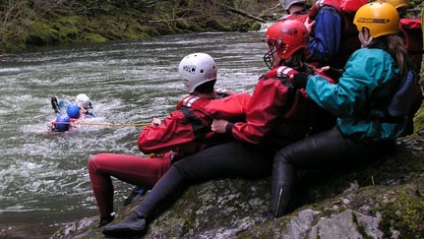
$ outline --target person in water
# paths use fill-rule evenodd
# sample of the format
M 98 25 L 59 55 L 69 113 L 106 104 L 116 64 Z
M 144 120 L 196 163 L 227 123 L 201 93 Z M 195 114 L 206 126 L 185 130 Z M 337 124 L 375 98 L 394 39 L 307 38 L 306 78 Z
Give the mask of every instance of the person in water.
M 81 118 L 81 113 L 80 106 L 76 104 L 68 104 L 66 107 L 66 113 L 64 113 L 60 112 L 57 116 L 55 120 L 51 121 L 49 124 L 49 128 L 51 132 L 65 132 L 70 130 L 75 127 L 71 124 Z
M 158 207 L 177 199 L 177 193 L 188 185 L 212 179 L 218 179 L 226 177 L 259 178 L 269 176 L 272 169 L 272 160 L 277 150 L 284 146 L 299 140 L 307 136 L 315 125 L 314 119 L 320 118 L 315 115 L 319 110 L 316 105 L 297 89 L 293 88 L 288 77 L 298 71 L 307 71 L 312 74 L 315 70 L 303 63 L 308 45 L 308 34 L 306 28 L 300 21 L 292 20 L 278 22 L 269 27 L 265 36 L 269 49 L 264 57 L 264 61 L 271 70 L 264 74 L 258 81 L 247 109 L 245 123 L 232 123 L 221 119 L 219 125 L 215 121 L 212 125 L 212 130 L 220 135 L 237 139 L 230 142 L 213 146 L 175 162 L 146 196 L 142 202 L 125 218 L 119 223 L 106 226 L 103 230 L 103 235 L 116 237 L 141 236 L 146 232 L 148 223 L 153 219 L 153 214 Z M 227 134 L 220 134 L 227 130 Z
M 92 117 L 96 116 L 91 112 L 88 110 L 93 109 L 92 103 L 90 99 L 86 94 L 82 93 L 80 94 L 79 94 L 75 97 L 74 102 L 70 102 L 65 100 L 60 100 L 59 102 L 55 96 L 51 98 L 51 103 L 52 107 L 56 114 L 57 113 L 63 113 L 63 111 L 67 110 L 68 105 L 73 104 L 74 104 L 78 105 L 80 113 L 79 114 L 78 118 Z
M 80 108 L 80 113 L 81 117 L 95 117 L 95 115 L 89 110 L 93 109 L 92 103 L 89 97 L 85 94 L 81 93 L 82 94 L 78 94 L 75 99 L 76 103 Z
M 51 97 L 51 104 L 54 111 L 58 114 L 55 120 L 51 121 L 48 126 L 49 130 L 52 132 L 64 132 L 68 131 L 73 128 L 72 123 L 77 121 L 78 119 L 91 118 L 96 117 L 92 112 L 88 111 L 93 108 L 91 101 L 86 94 L 78 94 L 75 99 L 75 103 L 73 102 L 68 102 L 64 100 L 58 101 L 56 97 Z
M 89 159 L 88 168 L 92 189 L 98 206 L 100 221 L 99 226 L 106 225 L 114 219 L 113 197 L 114 189 L 112 182 L 112 177 L 116 178 L 130 184 L 149 188 L 153 187 L 166 171 L 170 168 L 171 164 L 187 156 L 216 144 L 226 142 L 228 138 L 210 131 L 211 118 L 224 118 L 230 120 L 237 120 L 244 119 L 246 108 L 251 96 L 246 93 L 233 94 L 227 91 L 218 91 L 214 89 L 217 78 L 217 66 L 214 59 L 206 53 L 193 53 L 184 57 L 179 64 L 179 75 L 189 95 L 184 96 L 178 103 L 175 110 L 167 117 L 162 120 L 154 118 L 149 126 L 142 129 L 139 136 L 137 144 L 140 151 L 151 156 L 143 156 L 106 153 L 102 153 L 95 155 Z

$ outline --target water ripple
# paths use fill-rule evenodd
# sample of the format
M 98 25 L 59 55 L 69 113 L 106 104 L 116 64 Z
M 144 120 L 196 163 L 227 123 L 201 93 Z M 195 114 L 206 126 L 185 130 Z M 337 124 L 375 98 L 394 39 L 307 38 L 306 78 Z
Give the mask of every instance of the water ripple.
M 209 33 L 166 36 L 139 42 L 117 42 L 77 47 L 50 48 L 11 56 L 1 62 L 0 69 L 0 142 L 2 153 L 0 164 L 0 214 L 7 214 L 9 221 L 21 222 L 23 216 L 47 214 L 45 224 L 75 219 L 75 215 L 95 214 L 96 205 L 92 194 L 86 165 L 90 157 L 101 152 L 110 152 L 141 155 L 136 144 L 138 136 L 143 127 L 129 126 L 123 127 L 79 125 L 75 131 L 61 135 L 49 135 L 45 133 L 48 123 L 56 117 L 50 105 L 50 97 L 55 96 L 72 102 L 78 93 L 85 93 L 90 96 L 94 107 L 93 112 L 98 116 L 93 122 L 105 122 L 118 124 L 145 123 L 150 122 L 153 117 L 164 117 L 175 108 L 175 104 L 185 92 L 182 84 L 178 77 L 178 64 L 182 57 L 193 52 L 206 52 L 214 57 L 218 66 L 218 80 L 216 86 L 234 91 L 252 92 L 258 78 L 266 69 L 261 57 L 266 51 L 266 45 L 261 42 L 263 32 L 249 33 Z M 131 186 L 114 179 L 117 192 L 115 200 L 120 201 L 128 191 Z

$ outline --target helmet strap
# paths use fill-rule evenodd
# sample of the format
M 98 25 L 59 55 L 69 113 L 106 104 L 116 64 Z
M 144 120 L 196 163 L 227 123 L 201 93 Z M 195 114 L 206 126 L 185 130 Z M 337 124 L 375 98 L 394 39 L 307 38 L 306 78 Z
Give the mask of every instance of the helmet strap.
M 269 69 L 272 69 L 274 64 L 274 59 L 273 55 L 277 50 L 275 46 L 272 46 L 268 51 L 263 57 L 263 59 L 266 65 Z

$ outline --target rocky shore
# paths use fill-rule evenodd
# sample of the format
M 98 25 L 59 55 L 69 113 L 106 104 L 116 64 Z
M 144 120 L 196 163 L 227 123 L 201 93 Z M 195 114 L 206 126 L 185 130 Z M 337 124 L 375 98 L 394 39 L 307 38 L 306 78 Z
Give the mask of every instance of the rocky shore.
M 208 182 L 190 187 L 176 203 L 172 205 L 152 222 L 144 238 L 248 238 L 310 238 L 314 239 L 337 238 L 424 238 L 424 227 L 422 220 L 424 216 L 424 139 L 417 135 L 413 138 L 398 140 L 397 152 L 370 165 L 344 171 L 314 172 L 301 172 L 299 176 L 300 181 L 293 212 L 272 222 L 266 222 L 265 218 L 270 192 L 270 178 L 254 181 L 238 179 L 228 179 Z M 80 219 L 60 229 L 53 235 L 51 239 L 86 238 L 104 238 L 97 226 L 97 217 Z M 119 221 L 127 215 L 136 204 L 134 203 L 117 212 Z

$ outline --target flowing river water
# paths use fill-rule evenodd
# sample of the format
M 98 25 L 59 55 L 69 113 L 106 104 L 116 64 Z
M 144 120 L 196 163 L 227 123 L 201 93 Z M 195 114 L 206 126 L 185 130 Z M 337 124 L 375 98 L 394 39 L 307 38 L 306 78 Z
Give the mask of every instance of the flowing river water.
M 78 93 L 86 93 L 92 100 L 94 108 L 92 112 L 97 116 L 96 121 L 118 124 L 148 123 L 154 117 L 165 117 L 175 106 L 177 102 L 185 92 L 182 83 L 178 78 L 178 65 L 181 58 L 188 54 L 196 52 L 205 52 L 214 57 L 218 66 L 218 81 L 216 86 L 234 91 L 252 92 L 259 76 L 267 70 L 262 58 L 267 48 L 262 40 L 264 31 L 257 32 L 202 33 L 165 36 L 138 42 L 118 42 L 70 47 L 48 48 L 0 58 L 0 143 L 1 147 L 0 166 L 0 235 L 5 234 L 17 235 L 21 238 L 48 238 L 60 225 L 86 217 L 97 216 L 97 208 L 92 193 L 87 168 L 88 159 L 93 155 L 102 152 L 110 152 L 141 155 L 135 143 L 142 127 L 136 126 L 105 126 L 79 125 L 78 129 L 68 134 L 52 136 L 45 133 L 48 122 L 56 116 L 50 104 L 50 97 L 56 96 L 60 99 L 72 100 Z M 115 205 L 118 208 L 133 186 L 114 180 L 116 190 Z

